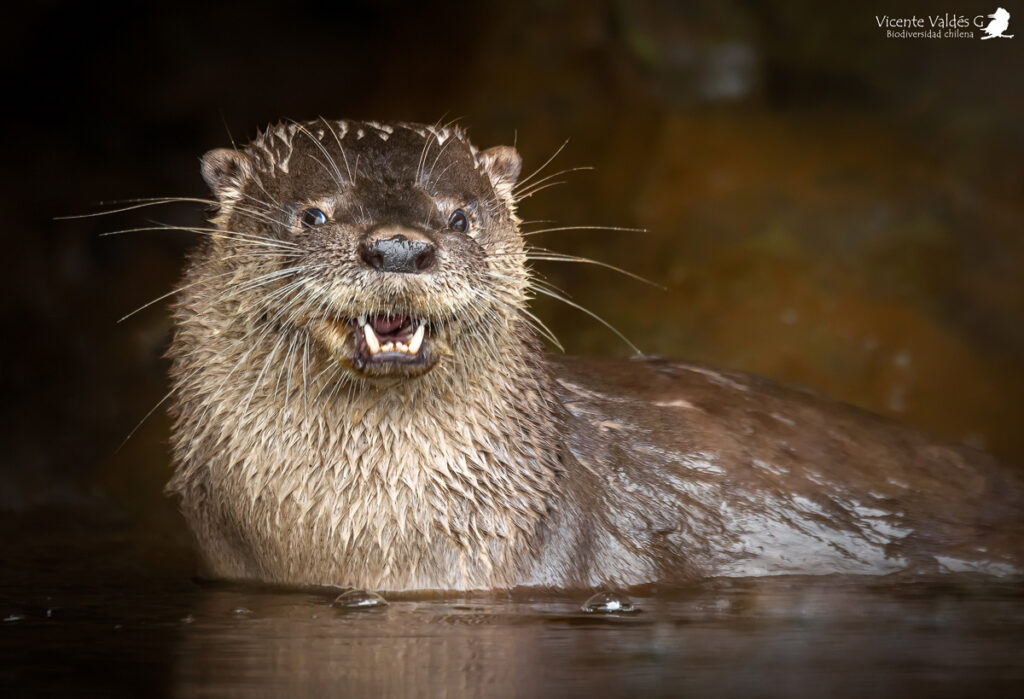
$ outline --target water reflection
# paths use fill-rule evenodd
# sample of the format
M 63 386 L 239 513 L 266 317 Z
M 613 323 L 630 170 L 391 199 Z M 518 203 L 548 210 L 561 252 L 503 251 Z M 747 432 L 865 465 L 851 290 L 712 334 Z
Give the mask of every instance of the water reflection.
M 227 587 L 204 589 L 196 602 L 195 622 L 182 628 L 175 654 L 174 684 L 178 694 L 267 692 L 271 694 L 381 696 L 553 696 L 637 694 L 654 696 L 696 693 L 721 695 L 854 696 L 881 694 L 948 696 L 1007 690 L 1024 679 L 1020 644 L 1024 639 L 1019 587 L 960 579 L 955 582 L 897 584 L 866 580 L 770 579 L 711 583 L 684 590 L 648 590 L 636 600 L 644 613 L 622 616 L 587 614 L 573 596 L 523 594 L 437 599 L 395 599 L 386 607 L 367 612 L 331 608 L 329 594 L 271 592 Z M 242 618 L 231 611 L 241 605 L 253 611 Z

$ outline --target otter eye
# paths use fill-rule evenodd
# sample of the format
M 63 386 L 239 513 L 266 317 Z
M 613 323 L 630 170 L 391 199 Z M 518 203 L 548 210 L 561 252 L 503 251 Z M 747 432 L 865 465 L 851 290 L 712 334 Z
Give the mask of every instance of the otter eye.
M 449 229 L 464 233 L 468 231 L 469 227 L 469 219 L 465 212 L 461 209 L 456 209 L 451 215 L 448 222 Z
M 309 208 L 303 211 L 301 217 L 301 221 L 302 227 L 307 229 L 322 225 L 327 222 L 327 218 L 323 211 L 315 207 L 313 208 Z

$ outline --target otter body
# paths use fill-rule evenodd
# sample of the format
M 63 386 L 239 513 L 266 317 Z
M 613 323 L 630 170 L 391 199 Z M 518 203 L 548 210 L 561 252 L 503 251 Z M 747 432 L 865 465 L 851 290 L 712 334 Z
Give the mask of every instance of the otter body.
M 179 497 L 209 576 L 287 584 L 348 586 L 380 590 L 487 589 L 534 585 L 570 588 L 681 582 L 707 576 L 966 570 L 1015 575 L 1024 559 L 1024 499 L 1018 476 L 981 454 L 940 445 L 894 423 L 750 376 L 651 358 L 603 362 L 545 357 L 527 306 L 531 283 L 514 205 L 520 157 L 508 146 L 478 151 L 457 128 L 321 120 L 274 126 L 241 150 L 215 150 L 204 156 L 203 173 L 219 203 L 207 241 L 193 255 L 175 311 L 176 331 L 171 347 L 174 475 L 167 489 Z

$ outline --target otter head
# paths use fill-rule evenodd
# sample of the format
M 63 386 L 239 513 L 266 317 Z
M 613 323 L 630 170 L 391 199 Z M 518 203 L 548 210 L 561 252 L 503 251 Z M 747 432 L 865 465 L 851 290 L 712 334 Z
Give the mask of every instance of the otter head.
M 262 308 L 245 309 L 245 317 L 257 317 L 266 328 L 253 328 L 252 338 L 294 345 L 311 337 L 323 356 L 349 377 L 411 379 L 447 362 L 454 365 L 493 358 L 514 340 L 529 284 L 522 239 L 518 231 L 512 189 L 520 172 L 521 158 L 511 146 L 477 151 L 458 129 L 406 124 L 319 121 L 274 126 L 241 150 L 216 149 L 203 156 L 202 174 L 220 202 L 212 244 L 220 269 L 236 288 L 263 292 L 244 296 L 258 298 Z M 230 292 L 219 301 L 233 303 Z

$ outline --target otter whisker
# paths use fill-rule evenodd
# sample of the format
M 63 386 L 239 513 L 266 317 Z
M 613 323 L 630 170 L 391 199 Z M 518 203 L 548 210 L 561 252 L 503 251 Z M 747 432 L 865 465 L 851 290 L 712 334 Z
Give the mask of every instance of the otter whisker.
M 535 189 L 540 185 L 562 175 L 580 171 L 592 171 L 596 169 L 591 166 L 576 166 L 578 167 L 567 168 L 548 175 L 526 186 L 525 180 L 517 185 L 513 190 L 513 195 L 515 199 L 519 200 L 526 191 Z
M 590 264 L 611 270 L 664 291 L 668 291 L 666 287 L 634 273 L 614 265 L 597 260 L 550 251 L 543 248 L 527 247 L 523 250 L 508 252 L 498 252 L 489 254 L 487 258 L 492 259 L 505 257 L 520 258 L 527 262 L 534 261 L 571 262 Z
M 259 177 L 253 177 L 253 182 L 268 199 L 271 203 L 271 207 L 267 208 L 276 208 L 287 216 L 287 211 L 275 197 L 268 191 Z M 268 204 L 261 202 L 265 207 Z M 260 200 L 253 198 L 255 202 Z
M 452 167 L 457 163 L 449 163 L 433 181 L 435 185 L 443 179 L 445 173 Z
M 278 349 L 287 336 L 283 333 L 280 333 L 277 341 L 273 346 L 270 352 L 267 356 L 259 373 L 254 382 L 242 409 L 243 413 L 248 411 L 250 405 L 253 397 L 260 386 L 263 378 L 277 352 Z
M 334 173 L 328 168 L 327 164 L 322 161 L 319 157 L 314 154 L 309 154 L 308 157 L 318 163 L 328 176 L 334 179 L 335 177 Z M 340 189 L 344 187 L 344 186 L 340 180 L 336 180 L 336 186 Z
M 350 166 L 345 149 L 342 144 L 342 140 L 333 126 L 322 117 L 319 119 L 325 124 L 335 140 L 346 167 L 346 171 L 350 182 L 355 182 L 355 177 Z M 358 172 L 358 166 L 356 169 L 356 175 Z
M 339 189 L 344 187 L 342 176 L 333 158 L 321 141 L 317 138 L 305 127 L 292 119 L 291 123 L 298 127 L 299 131 L 309 138 L 309 139 L 327 159 L 331 164 L 333 168 L 333 174 L 327 167 L 327 165 L 321 162 L 322 166 L 334 180 Z M 318 162 L 320 162 L 319 158 L 311 155 Z
M 282 241 L 264 237 L 224 230 L 225 229 L 165 225 L 136 227 L 105 232 L 99 235 L 103 237 L 126 234 L 130 233 L 156 231 L 187 232 L 214 238 L 221 237 L 226 239 L 258 243 L 260 247 L 271 247 L 289 250 L 298 249 L 296 245 Z
M 279 275 L 268 279 L 265 274 L 263 278 L 259 278 L 254 282 L 243 288 L 238 285 L 230 287 L 220 294 L 208 301 L 205 305 L 206 310 L 213 310 L 217 304 L 227 300 L 233 299 L 239 296 L 255 289 L 272 283 L 281 278 Z M 302 284 L 301 279 L 289 283 L 268 294 L 268 300 L 285 297 L 288 292 L 301 288 Z
M 526 308 L 520 308 L 518 311 L 526 316 L 529 323 L 540 332 L 561 351 L 564 352 L 565 348 L 552 330 L 536 315 Z
M 304 335 L 304 341 L 302 363 L 303 397 L 308 401 L 308 382 L 309 360 L 309 344 L 310 336 L 307 331 Z
M 274 396 L 276 401 L 279 392 L 282 378 L 286 378 L 285 385 L 285 394 L 284 398 L 287 402 L 291 392 L 290 386 L 294 360 L 295 360 L 295 347 L 297 339 L 294 335 L 289 335 L 288 348 L 285 361 L 281 362 L 274 390 Z
M 275 227 L 280 225 L 281 223 L 280 219 L 274 218 L 265 212 L 236 205 L 236 209 L 235 210 L 244 215 L 249 219 L 263 221 L 270 224 Z
M 249 348 L 245 350 L 240 358 L 224 378 L 221 382 L 217 390 L 218 393 L 223 390 L 227 383 L 238 369 L 244 364 L 255 350 L 260 347 L 263 340 L 274 327 L 280 316 L 283 311 L 279 311 L 274 317 L 255 327 L 233 343 L 236 347 L 241 345 L 251 338 L 254 333 L 260 333 L 250 344 Z M 258 386 L 258 382 L 253 385 Z
M 516 199 L 517 203 L 521 202 L 546 189 L 564 184 L 567 182 L 564 180 L 556 180 L 558 181 L 549 182 L 531 189 L 525 192 L 516 195 Z
M 557 221 L 553 219 L 547 220 L 535 219 L 537 220 L 520 220 L 518 223 L 518 227 L 521 228 L 525 226 L 537 224 L 543 224 L 556 223 Z
M 591 170 L 594 168 L 586 167 L 579 167 L 566 170 L 544 178 L 533 183 L 529 186 L 515 191 L 513 195 L 517 203 L 523 201 L 548 188 L 564 184 L 568 181 L 566 180 L 556 180 L 552 181 L 552 178 L 564 173 L 582 170 Z
M 518 185 L 521 188 L 546 168 L 564 149 L 569 144 L 569 139 L 566 139 L 555 151 L 548 159 L 532 172 L 519 180 Z
M 174 386 L 151 408 L 147 412 L 136 424 L 124 438 L 115 450 L 115 453 L 119 453 L 129 441 L 149 418 L 174 394 L 178 387 Z
M 274 210 L 286 217 L 290 216 L 292 212 L 285 208 L 275 201 L 267 202 L 248 193 L 242 193 L 242 198 L 261 206 L 268 211 Z M 281 222 L 264 212 L 259 212 L 259 210 L 249 209 L 239 209 L 236 203 L 234 210 L 240 210 L 243 212 L 263 213 L 263 219 L 270 223 L 277 224 Z
M 650 230 L 643 228 L 613 226 L 582 225 L 576 225 L 572 226 L 561 226 L 523 232 L 521 236 L 525 237 L 552 232 L 582 230 L 601 231 L 631 232 L 646 233 Z
M 145 309 L 163 300 L 201 284 L 205 284 L 212 280 L 232 275 L 234 271 L 230 271 L 208 277 L 203 277 L 192 283 L 176 288 L 169 292 L 159 296 L 119 318 L 116 322 L 120 323 L 133 316 Z
M 537 286 L 532 286 L 535 290 L 542 294 L 563 302 L 570 306 L 579 310 L 592 317 L 610 330 L 632 349 L 636 355 L 643 355 L 643 352 L 622 333 L 602 317 L 581 305 L 559 294 L 547 289 Z
M 98 202 L 101 206 L 107 203 L 116 204 L 130 202 L 136 202 L 120 208 L 84 214 L 57 216 L 53 220 L 70 220 L 91 218 L 121 213 L 154 206 L 175 203 L 198 203 L 210 205 L 216 205 L 217 201 L 203 198 L 185 197 L 160 197 L 156 198 L 142 198 L 119 200 L 108 202 Z
M 432 138 L 425 137 L 423 146 L 421 150 L 413 181 L 419 183 L 423 183 L 423 169 L 427 155 L 431 146 L 435 144 L 436 140 Z M 432 129 L 437 130 L 441 127 L 441 123 L 446 115 L 444 115 L 432 124 Z
M 594 265 L 611 270 L 664 291 L 667 291 L 667 287 L 630 271 L 602 261 L 584 257 L 555 252 L 541 248 L 528 247 L 526 251 L 526 259 L 530 261 L 542 261 L 573 262 Z
M 232 289 L 236 291 L 245 292 L 257 287 L 265 285 L 283 277 L 292 276 L 307 269 L 307 267 L 300 265 L 275 270 L 258 276 L 243 283 L 235 285 Z
M 425 183 L 436 183 L 432 176 L 435 168 L 439 160 L 451 144 L 456 140 L 450 137 L 439 149 L 431 165 L 430 169 L 425 176 Z

